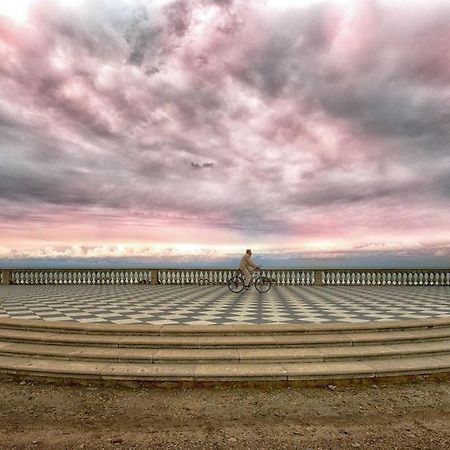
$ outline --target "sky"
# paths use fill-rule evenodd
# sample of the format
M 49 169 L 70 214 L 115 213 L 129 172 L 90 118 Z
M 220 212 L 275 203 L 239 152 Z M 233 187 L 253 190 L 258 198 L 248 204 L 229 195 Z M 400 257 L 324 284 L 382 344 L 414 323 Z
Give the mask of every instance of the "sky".
M 0 5 L 0 267 L 51 265 L 202 266 L 233 267 L 247 248 L 252 248 L 255 259 L 265 266 L 449 267 L 450 255 L 450 3 L 446 0 L 142 0 L 1 0 Z

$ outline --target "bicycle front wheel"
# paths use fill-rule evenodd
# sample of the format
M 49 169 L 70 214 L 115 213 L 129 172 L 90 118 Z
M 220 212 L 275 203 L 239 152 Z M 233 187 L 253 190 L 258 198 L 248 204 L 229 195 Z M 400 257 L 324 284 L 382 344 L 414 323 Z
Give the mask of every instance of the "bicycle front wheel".
M 259 276 L 255 281 L 255 287 L 258 292 L 263 293 L 268 292 L 270 289 L 272 285 L 271 279 L 265 276 Z
M 236 293 L 240 293 L 244 288 L 244 281 L 242 277 L 238 275 L 235 275 L 228 280 L 228 287 L 231 292 Z

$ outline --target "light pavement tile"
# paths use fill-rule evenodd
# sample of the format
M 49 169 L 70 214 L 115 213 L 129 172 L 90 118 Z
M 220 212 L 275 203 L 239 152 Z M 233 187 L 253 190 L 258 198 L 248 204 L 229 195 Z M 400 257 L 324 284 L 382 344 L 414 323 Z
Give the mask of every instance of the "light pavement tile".
M 69 317 L 65 316 L 58 316 L 48 317 L 48 316 L 43 320 L 48 321 L 68 321 L 73 320 Z
M 184 322 L 188 325 L 214 325 L 217 323 L 215 322 L 207 321 L 203 320 L 200 320 L 196 321 Z
M 22 315 L 24 316 L 20 315 L 22 316 L 18 316 L 15 318 L 26 319 L 40 319 L 43 318 L 37 315 Z
M 131 318 L 129 319 L 114 319 L 113 322 L 117 324 L 127 324 L 142 323 L 142 321 L 135 319 L 131 319 Z
M 154 324 L 159 325 L 171 324 L 175 324 L 179 323 L 177 321 L 169 320 L 153 320 L 148 322 Z
M 104 319 L 93 317 L 89 318 L 81 318 L 77 319 L 79 322 L 86 323 L 105 322 L 107 321 Z

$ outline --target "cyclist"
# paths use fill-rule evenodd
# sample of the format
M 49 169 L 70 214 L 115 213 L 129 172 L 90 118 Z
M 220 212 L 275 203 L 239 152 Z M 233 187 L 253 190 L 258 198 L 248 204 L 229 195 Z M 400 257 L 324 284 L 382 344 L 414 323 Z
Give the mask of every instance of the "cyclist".
M 240 263 L 239 268 L 244 275 L 245 279 L 245 287 L 246 289 L 250 289 L 250 285 L 252 274 L 254 270 L 258 270 L 259 268 L 254 262 L 251 257 L 252 253 L 251 249 L 247 249 L 245 254 L 244 255 L 241 259 Z

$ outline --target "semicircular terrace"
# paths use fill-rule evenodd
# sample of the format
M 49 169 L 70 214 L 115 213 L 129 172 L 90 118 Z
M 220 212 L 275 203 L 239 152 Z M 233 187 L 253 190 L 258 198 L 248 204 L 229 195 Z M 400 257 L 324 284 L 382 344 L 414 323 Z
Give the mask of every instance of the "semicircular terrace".
M 138 382 L 157 383 L 167 381 L 187 382 L 250 381 L 315 384 L 379 380 L 429 376 L 447 376 L 450 372 L 450 270 L 336 270 L 266 270 L 274 282 L 273 288 L 263 295 L 252 289 L 235 295 L 226 288 L 226 271 L 155 269 L 147 270 L 121 269 L 55 271 L 34 269 L 2 271 L 0 291 L 0 373 L 22 377 L 109 382 Z

